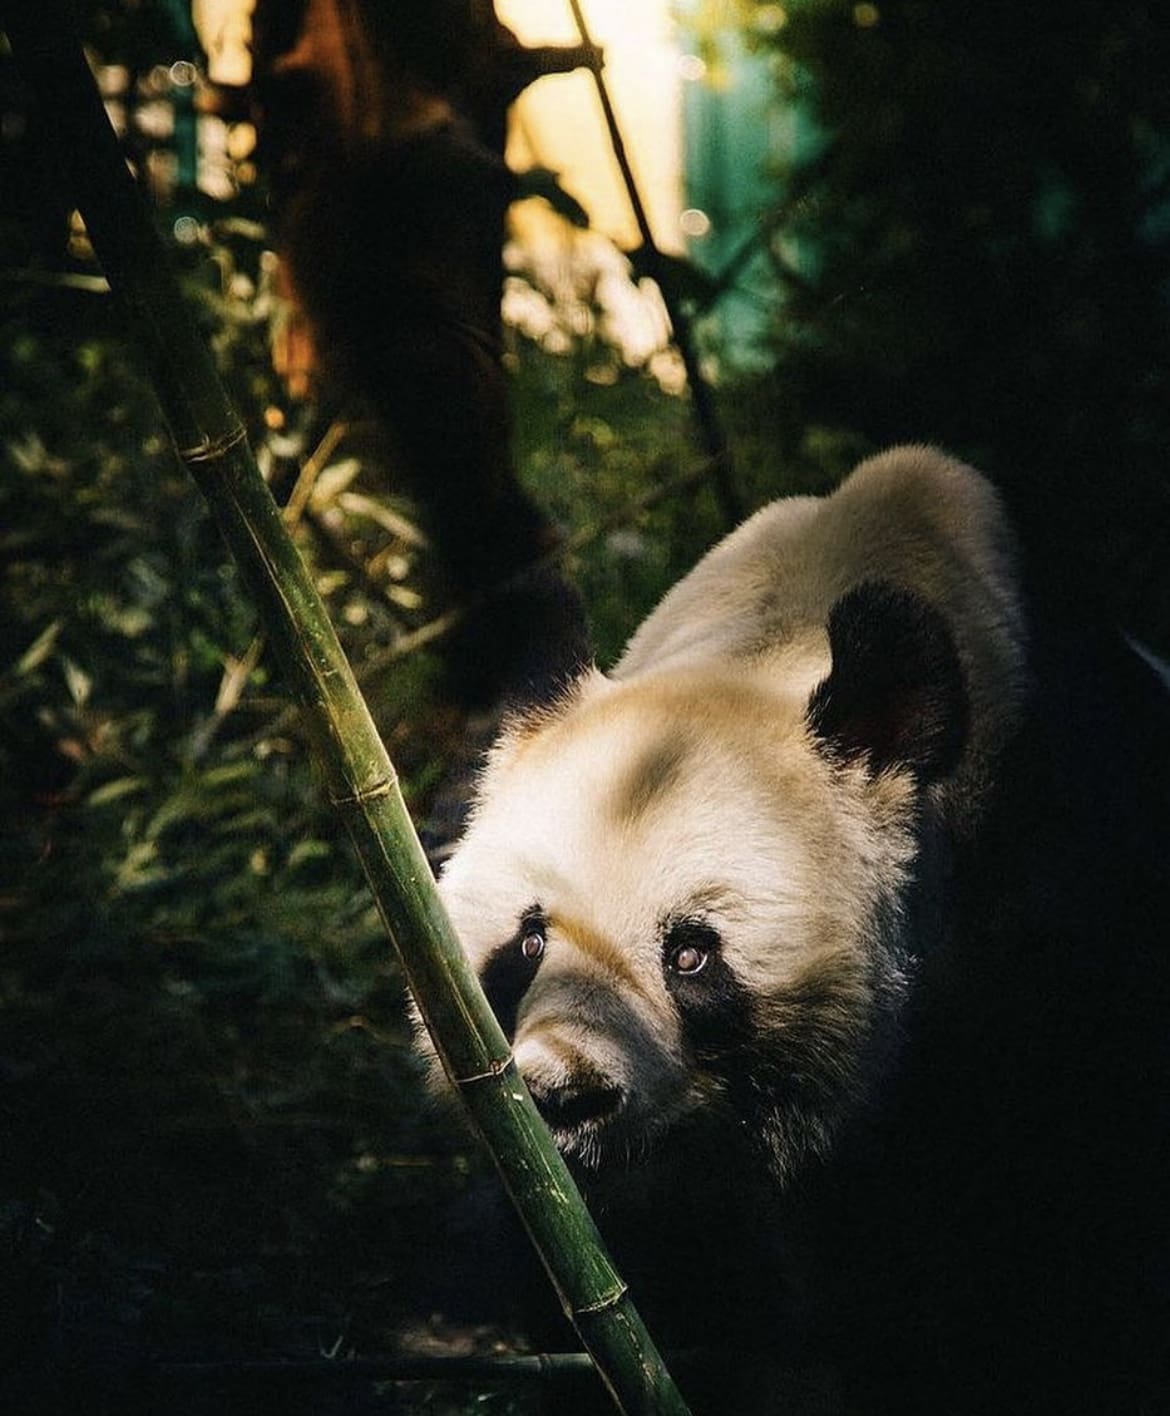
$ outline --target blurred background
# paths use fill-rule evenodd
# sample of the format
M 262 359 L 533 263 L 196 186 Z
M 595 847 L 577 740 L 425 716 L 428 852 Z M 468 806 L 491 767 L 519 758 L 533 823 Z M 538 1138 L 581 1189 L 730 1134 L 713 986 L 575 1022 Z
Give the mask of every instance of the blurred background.
M 1065 615 L 1114 623 L 1164 655 L 1170 653 L 1170 16 L 1156 0 L 1038 0 L 1021 7 L 957 0 L 587 0 L 587 36 L 560 0 L 256 0 L 79 0 L 78 18 L 97 83 L 269 480 L 338 625 L 436 861 L 457 829 L 475 759 L 509 693 L 586 616 L 603 667 L 663 590 L 740 516 L 779 494 L 828 489 L 864 454 L 900 440 L 937 442 L 989 472 L 1015 512 L 1039 596 Z M 226 554 L 180 465 L 56 163 L 35 99 L 0 36 L 0 1330 L 27 1410 L 128 1409 L 135 1371 L 184 1362 L 495 1350 L 515 1335 L 457 1318 L 460 1273 L 492 1261 L 449 1227 L 451 1203 L 478 1183 L 481 1162 L 454 1120 L 429 1104 L 410 1047 L 402 984 L 345 841 L 317 798 L 305 741 Z M 541 1410 L 524 1394 L 366 1387 L 345 1410 Z M 184 1410 L 229 1410 L 224 1392 L 178 1382 L 166 1399 Z M 611 100 L 636 190 L 622 176 L 596 77 Z M 327 1412 L 336 1398 L 314 1389 L 283 1407 Z

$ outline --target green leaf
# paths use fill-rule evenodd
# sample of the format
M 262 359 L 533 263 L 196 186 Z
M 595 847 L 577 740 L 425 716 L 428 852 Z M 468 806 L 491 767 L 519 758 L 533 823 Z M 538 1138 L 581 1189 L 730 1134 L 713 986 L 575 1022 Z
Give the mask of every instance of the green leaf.
M 67 689 L 77 707 L 83 707 L 89 698 L 93 683 L 92 677 L 74 661 L 67 657 L 62 657 L 62 667 Z
M 318 477 L 312 491 L 311 504 L 316 511 L 322 510 L 351 484 L 360 471 L 361 465 L 357 458 L 346 458 L 325 468 Z
M 115 778 L 92 791 L 85 799 L 86 804 L 92 806 L 100 806 L 147 789 L 150 785 L 149 779 L 141 776 Z
M 17 662 L 13 670 L 16 675 L 25 675 L 30 673 L 46 660 L 52 652 L 63 625 L 62 619 L 55 619 L 41 632 Z

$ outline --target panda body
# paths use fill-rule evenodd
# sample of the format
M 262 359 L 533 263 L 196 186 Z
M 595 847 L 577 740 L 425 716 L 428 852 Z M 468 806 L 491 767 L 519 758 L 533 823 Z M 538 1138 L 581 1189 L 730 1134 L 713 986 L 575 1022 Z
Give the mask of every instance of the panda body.
M 1147 1397 L 1155 1379 L 1146 1352 L 1123 1379 L 1121 1355 L 1165 1299 L 1165 1272 L 1113 1279 L 1124 1295 L 1094 1324 L 1085 1297 L 1122 1246 L 1154 1242 L 1145 1223 L 1163 1168 L 1122 1163 L 1119 1149 L 1165 1116 L 1158 1009 L 1167 996 L 1155 916 L 1165 899 L 1148 793 L 1165 781 L 1164 708 L 1139 673 L 1133 683 L 1144 708 L 1102 811 L 1080 738 L 1110 709 L 1098 688 L 1047 721 L 1044 692 L 1065 693 L 1085 668 L 1032 643 L 1010 531 L 993 490 L 978 474 L 928 449 L 906 447 L 868 461 L 831 496 L 775 502 L 716 547 L 641 625 L 611 676 L 585 672 L 559 700 L 513 721 L 490 757 L 470 826 L 440 882 L 445 902 L 556 1141 L 577 1170 L 652 1326 L 671 1343 L 769 1348 L 843 1372 L 842 1410 L 1020 1410 L 1059 1383 L 1068 1410 L 1107 1410 L 1131 1376 Z M 1104 1213 L 1120 1175 L 1130 1179 L 1136 1228 Z M 1086 870 L 1102 829 L 1115 834 L 1093 880 Z M 1127 1045 L 1145 1051 L 1146 1074 L 1132 1079 Z M 1122 951 L 1100 946 L 1109 921 L 1125 934 Z M 1144 784 L 1118 784 L 1143 753 Z M 1121 908 L 1109 875 L 1138 895 Z

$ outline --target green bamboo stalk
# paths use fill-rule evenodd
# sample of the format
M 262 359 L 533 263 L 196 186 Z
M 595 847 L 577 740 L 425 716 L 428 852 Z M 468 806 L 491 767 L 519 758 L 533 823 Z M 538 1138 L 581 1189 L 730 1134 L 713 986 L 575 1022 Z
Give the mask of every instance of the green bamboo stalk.
M 500 1384 L 505 1383 L 537 1383 L 549 1385 L 580 1378 L 592 1380 L 593 1364 L 585 1354 L 572 1352 L 523 1355 L 461 1356 L 448 1357 L 403 1355 L 351 1359 L 261 1360 L 161 1363 L 147 1370 L 153 1375 L 194 1386 L 204 1382 L 215 1386 L 259 1380 L 342 1382 L 378 1381 Z
M 124 306 L 131 332 L 149 369 L 177 450 L 205 497 L 256 598 L 261 620 L 306 716 L 333 803 L 350 831 L 378 909 L 440 1056 L 498 1169 L 568 1314 L 619 1409 L 633 1416 L 685 1416 L 686 1409 L 515 1066 L 510 1050 L 445 915 L 387 755 L 325 611 L 256 465 L 243 428 L 219 380 L 206 345 L 194 330 L 151 217 L 125 162 L 81 50 L 67 0 L 4 0 L 0 20 L 55 138 L 68 200 L 77 204 L 111 287 Z

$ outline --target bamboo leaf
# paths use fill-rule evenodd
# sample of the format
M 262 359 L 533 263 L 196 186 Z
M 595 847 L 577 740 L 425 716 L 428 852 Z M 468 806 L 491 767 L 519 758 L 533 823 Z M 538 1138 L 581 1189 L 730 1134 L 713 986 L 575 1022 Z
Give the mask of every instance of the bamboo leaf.
M 29 674 L 47 659 L 53 651 L 64 622 L 59 619 L 50 623 L 37 637 L 14 666 L 14 673 L 18 676 Z
M 88 806 L 101 806 L 140 792 L 149 786 L 149 779 L 141 776 L 119 778 L 104 784 L 88 794 L 85 800 Z
M 75 705 L 82 708 L 89 699 L 93 684 L 92 677 L 71 658 L 63 657 L 61 663 L 67 689 Z
M 318 474 L 309 498 L 310 504 L 315 511 L 322 511 L 342 492 L 349 487 L 361 470 L 361 462 L 356 458 L 346 458 L 325 468 Z

